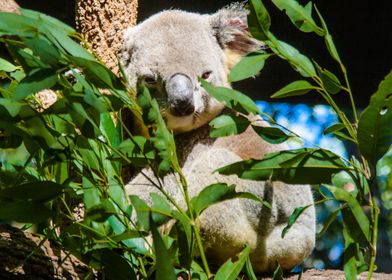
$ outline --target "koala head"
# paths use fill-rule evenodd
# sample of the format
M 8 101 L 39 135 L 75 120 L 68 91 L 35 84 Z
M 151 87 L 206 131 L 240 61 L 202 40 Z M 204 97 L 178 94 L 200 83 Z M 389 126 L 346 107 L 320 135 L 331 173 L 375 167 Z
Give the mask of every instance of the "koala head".
M 240 59 L 243 55 L 261 48 L 262 44 L 249 36 L 247 29 L 247 12 L 243 4 L 235 3 L 211 15 L 203 15 L 176 10 L 164 11 L 153 16 L 136 26 L 125 30 L 124 41 L 121 57 L 121 61 L 132 86 L 136 87 L 138 83 L 143 82 L 149 89 L 152 96 L 157 100 L 168 127 L 176 133 L 186 132 L 204 125 L 222 111 L 224 105 L 209 95 L 200 85 L 198 78 L 200 77 L 217 86 L 230 86 L 227 79 L 228 72 Z

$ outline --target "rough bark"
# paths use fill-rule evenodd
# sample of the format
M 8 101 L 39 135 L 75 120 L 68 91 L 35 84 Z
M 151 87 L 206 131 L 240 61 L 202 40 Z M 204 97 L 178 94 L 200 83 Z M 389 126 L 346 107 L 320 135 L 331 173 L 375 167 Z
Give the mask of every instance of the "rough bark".
M 122 43 L 122 34 L 123 30 L 136 24 L 138 1 L 136 0 L 76 0 L 76 23 L 77 29 L 85 38 L 92 48 L 105 64 L 115 72 L 118 72 L 117 62 L 118 63 L 117 55 Z
M 45 241 L 41 238 L 37 237 L 30 233 L 25 232 L 7 225 L 0 225 L 0 279 L 82 279 L 90 273 L 89 268 L 73 256 L 63 251 L 59 248 L 48 241 Z

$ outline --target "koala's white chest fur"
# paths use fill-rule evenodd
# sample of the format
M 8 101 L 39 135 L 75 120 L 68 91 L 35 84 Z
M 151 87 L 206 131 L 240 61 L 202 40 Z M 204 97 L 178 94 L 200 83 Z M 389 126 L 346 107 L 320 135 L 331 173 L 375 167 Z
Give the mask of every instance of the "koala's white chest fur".
M 282 240 L 281 233 L 294 209 L 313 204 L 312 194 L 309 186 L 286 185 L 280 182 L 262 182 L 239 179 L 235 176 L 224 176 L 214 172 L 217 168 L 248 158 L 261 158 L 265 153 L 285 148 L 285 145 L 272 145 L 262 141 L 251 129 L 240 135 L 215 140 L 209 137 L 208 122 L 222 111 L 223 105 L 207 94 L 197 81 L 200 76 L 217 86 L 228 86 L 227 75 L 230 69 L 240 57 L 259 48 L 261 44 L 248 36 L 247 32 L 246 11 L 241 4 L 235 4 L 210 15 L 201 15 L 179 11 L 167 11 L 152 17 L 126 33 L 122 59 L 126 72 L 134 86 L 142 80 L 149 86 L 153 97 L 157 99 L 169 128 L 177 132 L 192 131 L 176 136 L 176 143 L 183 173 L 188 181 L 190 197 L 195 196 L 207 186 L 216 183 L 235 184 L 237 191 L 251 192 L 272 205 L 271 210 L 250 199 L 235 199 L 216 204 L 207 209 L 200 217 L 201 232 L 209 261 L 220 264 L 239 253 L 247 244 L 251 249 L 251 260 L 256 272 L 273 271 L 278 263 L 285 269 L 291 268 L 305 259 L 312 251 L 315 241 L 315 211 L 312 205 L 298 219 Z M 153 172 L 148 167 L 126 185 L 128 194 L 134 194 L 151 203 L 150 192 L 160 193 L 145 176 L 154 178 Z M 163 180 L 163 187 L 181 206 L 185 207 L 182 191 L 174 175 L 168 175 Z

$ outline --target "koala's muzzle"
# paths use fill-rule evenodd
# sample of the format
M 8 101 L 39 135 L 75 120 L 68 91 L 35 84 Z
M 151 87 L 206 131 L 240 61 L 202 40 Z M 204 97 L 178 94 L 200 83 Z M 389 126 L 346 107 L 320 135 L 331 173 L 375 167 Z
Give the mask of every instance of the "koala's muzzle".
M 166 84 L 166 91 L 168 95 L 168 99 L 170 108 L 170 113 L 175 116 L 185 116 L 189 115 L 193 113 L 195 109 L 193 95 L 193 89 L 194 87 L 191 79 L 186 75 L 179 73 L 172 75 L 167 81 Z

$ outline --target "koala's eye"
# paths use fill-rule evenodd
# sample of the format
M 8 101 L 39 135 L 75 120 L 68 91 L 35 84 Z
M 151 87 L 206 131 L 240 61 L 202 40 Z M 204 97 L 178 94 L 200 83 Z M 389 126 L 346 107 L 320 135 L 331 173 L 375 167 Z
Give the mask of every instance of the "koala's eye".
M 145 83 L 148 85 L 153 86 L 157 84 L 157 80 L 153 77 L 151 76 L 147 76 L 143 78 Z
M 212 73 L 212 71 L 207 71 L 203 73 L 201 77 L 205 80 L 209 79 Z

